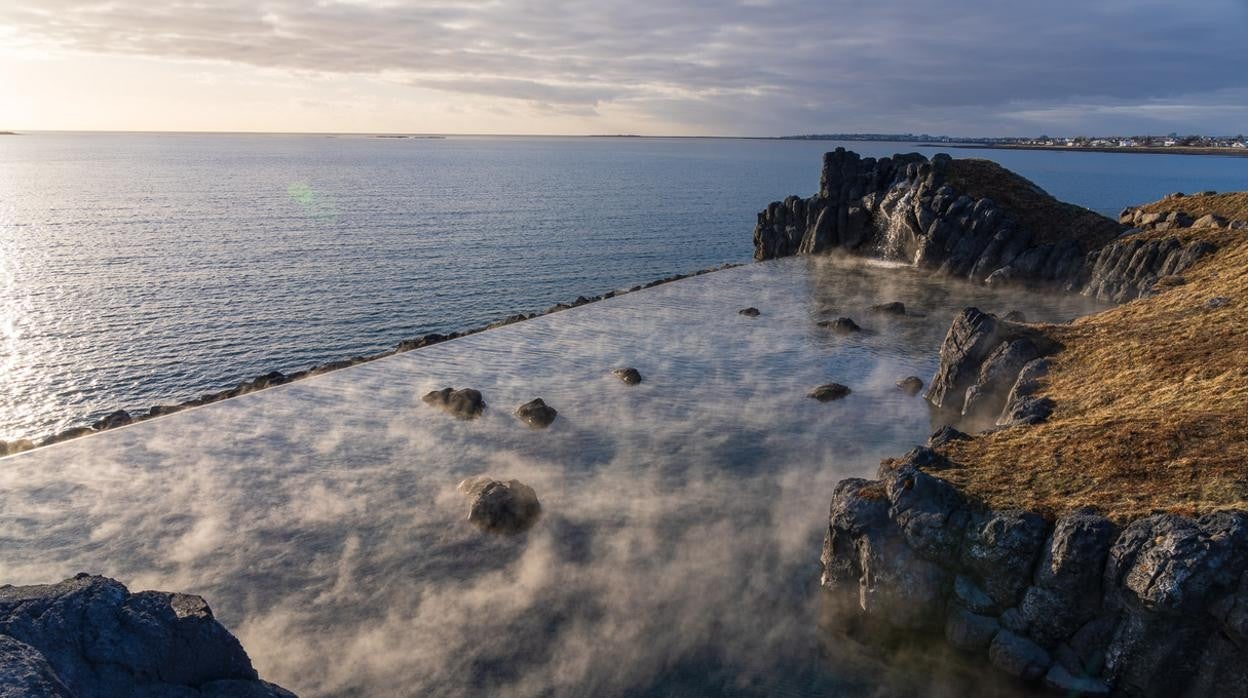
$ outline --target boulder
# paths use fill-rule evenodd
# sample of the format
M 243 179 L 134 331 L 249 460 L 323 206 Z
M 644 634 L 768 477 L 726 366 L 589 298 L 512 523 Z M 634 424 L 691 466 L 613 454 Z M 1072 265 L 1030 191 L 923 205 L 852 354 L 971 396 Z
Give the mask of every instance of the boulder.
M 1000 624 L 995 617 L 980 615 L 954 604 L 950 608 L 946 618 L 945 633 L 946 640 L 957 649 L 978 654 L 987 650 L 1000 628 Z
M 468 520 L 482 530 L 493 533 L 512 534 L 525 531 L 535 523 L 541 514 L 541 506 L 533 489 L 517 480 L 500 481 L 485 475 L 463 480 L 458 487 L 459 491 L 471 499 Z
M 206 602 L 199 596 L 154 591 L 131 593 L 121 583 L 104 577 L 82 574 L 57 584 L 0 588 L 0 688 L 17 679 L 36 691 L 33 695 L 93 697 L 135 695 L 205 695 L 194 691 L 224 682 L 238 687 L 235 695 L 286 697 L 294 694 L 259 680 L 243 647 L 213 616 Z
M 896 386 L 908 395 L 916 395 L 923 389 L 923 380 L 916 376 L 909 376 L 896 382 Z
M 557 416 L 557 410 L 547 405 L 542 398 L 538 397 L 516 408 L 515 415 L 531 428 L 538 429 L 543 429 L 549 426 Z
M 637 368 L 627 367 L 623 368 L 612 369 L 612 374 L 627 385 L 635 385 L 642 382 L 642 377 Z
M 468 420 L 477 418 L 484 410 L 486 405 L 480 392 L 472 388 L 455 389 L 449 387 L 439 390 L 432 391 L 422 396 L 422 401 L 429 405 L 437 408 L 459 419 Z
M 839 383 L 831 383 L 817 386 L 806 396 L 822 402 L 827 402 L 841 399 L 852 393 L 851 389 Z
M 737 312 L 741 315 L 751 317 L 756 317 L 761 314 L 758 308 L 752 307 L 748 307 L 740 310 Z
M 133 422 L 131 415 L 126 410 L 116 410 L 97 421 L 91 426 L 96 430 L 103 430 L 127 425 Z
M 994 666 L 1008 674 L 1027 681 L 1035 681 L 1046 675 L 1052 663 L 1051 657 L 1044 649 L 1033 642 L 1010 631 L 1004 629 L 996 634 L 989 649 L 989 660 Z

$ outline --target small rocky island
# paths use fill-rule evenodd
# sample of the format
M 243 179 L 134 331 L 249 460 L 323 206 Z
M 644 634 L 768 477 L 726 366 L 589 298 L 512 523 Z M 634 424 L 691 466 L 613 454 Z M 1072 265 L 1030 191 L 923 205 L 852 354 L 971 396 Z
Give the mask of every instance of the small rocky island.
M 900 260 L 950 276 L 988 284 L 1021 284 L 1126 304 L 1064 325 L 1034 325 L 968 308 L 953 320 L 925 396 L 940 428 L 926 444 L 881 465 L 876 480 L 846 479 L 834 489 L 821 559 L 826 600 L 838 615 L 910 637 L 934 636 L 1009 675 L 1070 695 L 1173 696 L 1248 695 L 1248 398 L 1248 193 L 1181 195 L 1122 212 L 1118 222 L 1056 200 L 1029 182 L 987 161 L 904 155 L 876 160 L 840 150 L 825 156 L 820 193 L 807 199 L 791 197 L 760 212 L 754 234 L 756 259 L 838 252 Z

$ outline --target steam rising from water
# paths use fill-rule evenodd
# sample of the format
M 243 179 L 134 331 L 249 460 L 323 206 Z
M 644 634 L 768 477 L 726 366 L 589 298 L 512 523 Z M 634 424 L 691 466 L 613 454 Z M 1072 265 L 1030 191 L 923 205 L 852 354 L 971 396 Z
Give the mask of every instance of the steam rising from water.
M 878 460 L 923 439 L 932 425 L 924 402 L 901 394 L 892 383 L 910 373 L 928 378 L 951 314 L 968 304 L 1055 320 L 1086 311 L 1078 299 L 1003 294 L 925 279 L 913 271 L 830 260 L 789 259 L 710 274 L 7 459 L 0 468 L 0 580 L 11 583 L 48 582 L 86 569 L 117 577 L 133 587 L 201 592 L 244 643 L 262 675 L 306 695 L 454 695 L 488 691 L 494 695 L 888 693 L 897 681 L 838 643 L 820 643 L 816 625 L 819 546 L 831 489 L 840 478 L 873 474 Z M 484 535 L 469 524 L 456 482 L 484 472 L 534 486 L 546 513 L 533 529 L 517 539 Z M 421 393 L 446 386 L 479 388 L 490 406 L 482 419 L 464 423 L 421 404 Z M 549 431 L 529 431 L 509 413 L 537 395 L 561 412 Z M 817 328 L 816 320 L 851 314 L 869 331 L 845 338 Z M 830 381 L 846 383 L 855 393 L 827 405 L 803 397 L 810 387 Z M 926 317 L 869 316 L 866 305 L 897 299 Z M 628 387 L 609 374 L 610 367 L 638 367 L 646 382 Z M 757 319 L 735 313 L 748 304 L 763 310 Z

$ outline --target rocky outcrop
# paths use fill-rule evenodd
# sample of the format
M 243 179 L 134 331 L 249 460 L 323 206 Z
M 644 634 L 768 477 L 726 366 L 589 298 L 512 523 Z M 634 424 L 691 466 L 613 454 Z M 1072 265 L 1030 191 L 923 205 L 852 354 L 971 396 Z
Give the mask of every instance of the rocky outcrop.
M 458 487 L 459 491 L 471 499 L 468 520 L 482 530 L 490 533 L 513 534 L 523 532 L 531 527 L 541 515 L 541 505 L 533 489 L 517 480 L 501 481 L 485 475 L 464 480 Z
M 941 347 L 938 367 L 924 396 L 932 405 L 950 415 L 956 415 L 972 427 L 1014 424 L 1034 419 L 1039 412 L 1036 407 L 1050 404 L 1033 397 L 1047 364 L 1035 362 L 1042 357 L 1054 353 L 1060 346 L 1035 327 L 1002 319 L 974 308 L 967 308 L 955 317 Z
M 1205 240 L 1184 238 L 1182 234 L 1194 230 L 1231 229 L 1235 224 L 1213 214 L 1196 219 L 1178 210 L 1165 213 L 1149 212 L 1129 207 L 1120 216 L 1121 223 L 1131 226 L 1120 238 L 1106 245 L 1088 258 L 1088 281 L 1081 287 L 1070 288 L 1101 300 L 1120 302 L 1153 295 L 1166 286 L 1174 283 L 1177 276 L 1216 250 L 1216 246 Z
M 968 499 L 953 486 L 923 471 L 943 457 L 922 447 L 901 460 L 882 466 L 879 480 L 842 480 L 833 495 L 822 556 L 822 586 L 832 594 L 851 598 L 854 611 L 895 629 L 941 633 L 952 646 L 983 658 L 998 669 L 1026 681 L 1043 682 L 1055 690 L 1092 695 L 1154 696 L 1245 695 L 1248 690 L 1248 663 L 1242 662 L 1248 639 L 1248 514 L 1220 513 L 1193 519 L 1175 515 L 1158 515 L 1135 521 L 1121 529 L 1092 511 L 1076 511 L 1051 523 L 1029 512 L 989 510 Z
M 260 680 L 241 644 L 214 617 L 206 602 L 199 596 L 153 591 L 130 593 L 121 583 L 104 577 L 82 574 L 57 584 L 19 587 L 0 586 L 0 695 L 93 698 L 115 696 L 152 696 L 288 698 L 295 694 Z
M 1066 285 L 1083 281 L 1087 254 L 1124 229 L 1115 222 L 1084 209 L 1059 202 L 1032 183 L 988 161 L 957 160 L 940 153 L 930 160 L 916 153 L 876 160 L 840 148 L 824 156 L 819 193 L 806 199 L 793 196 L 771 204 L 759 214 L 754 232 L 755 259 L 762 260 L 798 254 L 817 254 L 838 250 L 899 261 L 984 283 L 1021 282 Z

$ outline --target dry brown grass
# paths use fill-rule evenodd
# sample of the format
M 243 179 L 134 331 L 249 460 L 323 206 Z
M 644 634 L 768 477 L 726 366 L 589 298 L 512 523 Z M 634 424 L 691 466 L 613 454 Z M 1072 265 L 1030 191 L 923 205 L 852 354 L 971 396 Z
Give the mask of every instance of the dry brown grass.
M 1147 213 L 1166 213 L 1172 211 L 1183 211 L 1195 218 L 1210 214 L 1218 215 L 1230 220 L 1248 220 L 1248 192 L 1229 193 L 1209 195 L 1190 195 L 1178 198 L 1167 198 L 1138 208 Z
M 1032 232 L 1038 242 L 1052 242 L 1073 237 L 1084 241 L 1087 249 L 1098 248 L 1119 235 L 1125 228 L 1116 222 L 1087 209 L 1057 200 L 1031 181 L 989 160 L 970 158 L 952 160 L 948 180 L 956 190 L 978 198 L 988 197 L 1011 212 L 1020 226 Z
M 933 474 L 958 484 L 993 507 L 1020 507 L 1055 515 L 1088 505 L 1120 521 L 1160 511 L 1194 514 L 1229 508 L 1248 509 L 1248 231 L 1204 231 L 1220 250 L 1184 274 L 1188 283 L 1167 288 L 1161 294 L 1046 330 L 1064 345 L 1042 392 L 1057 401 L 1057 411 L 1045 425 L 1012 428 L 949 445 L 943 450 L 959 465 Z M 1194 214 L 1186 198 L 1164 202 Z M 1230 299 L 1220 308 L 1205 307 L 1214 296 Z

